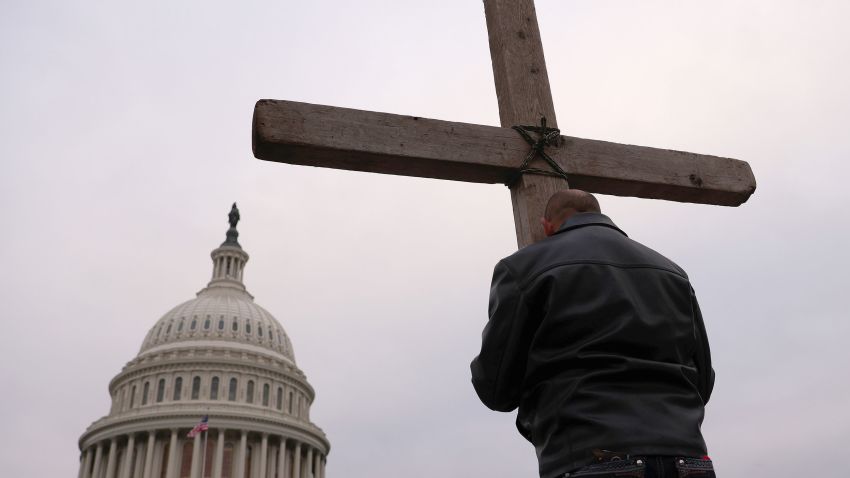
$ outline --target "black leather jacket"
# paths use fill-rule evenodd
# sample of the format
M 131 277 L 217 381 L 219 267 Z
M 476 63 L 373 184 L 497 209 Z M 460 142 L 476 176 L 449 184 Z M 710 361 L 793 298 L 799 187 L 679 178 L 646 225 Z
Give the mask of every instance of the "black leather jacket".
M 656 252 L 628 238 L 605 214 L 579 213 L 568 219 L 555 235 L 523 249 L 497 263 L 494 273 L 489 302 L 489 320 L 483 332 L 481 353 L 471 363 L 473 385 L 483 403 L 493 410 L 510 411 L 519 407 L 516 423 L 520 433 L 535 445 L 541 478 L 551 478 L 593 462 L 594 448 L 640 455 L 704 456 L 707 452 L 700 428 L 715 379 L 702 317 L 687 275 L 680 267 Z

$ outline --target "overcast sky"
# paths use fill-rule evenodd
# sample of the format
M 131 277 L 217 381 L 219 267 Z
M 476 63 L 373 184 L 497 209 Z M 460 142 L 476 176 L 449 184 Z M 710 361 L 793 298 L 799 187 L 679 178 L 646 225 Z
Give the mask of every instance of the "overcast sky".
M 479 349 L 493 264 L 516 249 L 509 193 L 505 187 L 328 170 L 262 162 L 251 156 L 250 127 L 253 104 L 260 98 L 284 99 L 490 125 L 499 125 L 482 3 L 469 0 L 315 1 L 1 1 L 0 7 L 0 169 L 2 331 L 0 335 L 0 461 L 8 477 L 75 476 L 78 466 L 77 440 L 89 424 L 109 412 L 108 381 L 136 354 L 146 332 L 169 309 L 204 287 L 212 270 L 208 252 L 223 241 L 231 202 L 240 203 L 240 242 L 251 256 L 244 275 L 247 287 L 290 333 L 299 364 L 318 393 L 311 416 L 331 440 L 330 477 L 537 476 L 533 448 L 514 431 L 514 414 L 493 413 L 480 404 L 469 382 L 469 362 Z M 733 208 L 601 196 L 602 208 L 632 237 L 662 252 L 688 270 L 703 308 L 718 379 L 703 428 L 720 477 L 801 476 L 843 477 L 850 434 L 850 357 L 846 271 L 850 268 L 847 177 L 850 172 L 850 44 L 846 31 L 850 7 L 842 0 L 589 1 L 538 0 L 537 9 L 559 125 L 567 135 L 740 158 L 752 164 L 759 188 L 747 204 Z

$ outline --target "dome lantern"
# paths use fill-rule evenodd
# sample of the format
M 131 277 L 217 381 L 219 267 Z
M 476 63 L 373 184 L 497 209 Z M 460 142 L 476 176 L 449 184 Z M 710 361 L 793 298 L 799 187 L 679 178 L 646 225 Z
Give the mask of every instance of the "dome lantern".
M 244 267 L 250 257 L 242 248 L 238 241 L 238 233 L 236 226 L 241 217 L 235 201 L 228 216 L 230 226 L 226 234 L 226 240 L 216 249 L 212 251 L 213 269 L 212 277 L 206 288 L 198 293 L 198 297 L 211 289 L 221 287 L 240 290 L 249 295 L 242 281 Z

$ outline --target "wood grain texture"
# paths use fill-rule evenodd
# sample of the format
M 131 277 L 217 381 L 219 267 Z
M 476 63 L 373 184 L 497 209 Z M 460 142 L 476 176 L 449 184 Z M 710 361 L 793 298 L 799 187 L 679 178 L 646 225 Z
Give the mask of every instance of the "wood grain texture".
M 529 150 L 528 144 L 512 129 L 277 100 L 259 100 L 255 107 L 253 122 L 253 154 L 260 159 L 293 164 L 390 174 L 484 183 L 506 183 Z M 746 201 L 755 189 L 755 180 L 749 165 L 739 160 L 685 152 L 562 136 L 559 145 L 546 150 L 568 174 L 571 186 L 597 193 L 731 206 L 736 206 Z
M 499 108 L 500 122 L 503 127 L 538 124 L 541 117 L 546 117 L 549 127 L 558 127 L 549 83 L 542 43 L 533 0 L 484 0 L 492 64 Z M 545 237 L 540 222 L 548 198 L 556 192 L 570 186 L 562 179 L 537 175 L 523 175 L 511 188 L 511 196 L 518 246 L 522 248 Z M 548 170 L 549 166 L 536 159 L 530 166 Z
M 557 122 L 534 4 L 532 0 L 485 0 L 484 4 L 490 50 L 499 108 L 500 122 L 503 127 L 538 124 L 541 116 L 545 116 L 550 127 L 557 127 Z

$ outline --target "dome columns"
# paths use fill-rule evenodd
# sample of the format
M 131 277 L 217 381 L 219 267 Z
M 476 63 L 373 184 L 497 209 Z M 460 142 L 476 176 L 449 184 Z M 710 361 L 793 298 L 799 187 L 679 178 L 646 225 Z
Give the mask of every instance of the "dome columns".
M 110 442 L 109 451 L 106 468 L 106 478 L 115 478 L 116 457 L 117 451 L 117 438 L 113 437 Z
M 78 478 L 156 478 L 163 475 L 172 478 L 325 478 L 326 449 L 292 437 L 266 432 L 256 432 L 245 429 L 235 431 L 223 428 L 210 428 L 207 438 L 198 434 L 192 440 L 185 438 L 188 428 L 170 429 L 158 431 L 166 434 L 160 440 L 156 430 L 143 434 L 131 433 L 103 439 L 90 445 L 82 455 Z M 208 454 L 212 453 L 212 457 L 204 458 L 203 447 L 207 440 L 215 442 Z M 203 462 L 208 463 L 202 477 Z
M 245 265 L 249 258 L 248 254 L 240 248 L 229 245 L 224 245 L 212 251 L 211 256 L 213 263 L 213 271 L 208 287 L 221 286 L 236 288 L 244 291 L 243 274 Z
M 94 462 L 91 477 L 98 478 L 102 469 L 103 447 L 103 443 L 98 443 L 96 448 Z
M 246 464 L 247 446 L 247 430 L 242 430 L 241 432 L 239 454 L 237 472 L 235 478 L 244 478 L 244 474 Z
M 314 473 L 311 473 L 312 469 L 313 461 L 313 450 L 312 448 L 308 448 L 305 463 L 306 467 L 307 465 L 308 472 L 306 473 L 308 477 Z
M 302 474 L 301 457 L 301 443 L 296 443 L 294 448 L 293 469 L 293 478 L 300 478 L 304 475 Z
M 79 478 L 91 478 L 89 473 L 91 469 L 92 463 L 94 457 L 92 448 L 89 448 L 84 454 L 84 458 L 82 461 L 82 466 L 78 475 Z
M 133 466 L 134 459 L 135 445 L 135 434 L 130 434 L 127 441 L 125 457 L 123 466 L 121 471 L 120 478 L 131 478 L 131 470 Z
M 261 477 L 265 477 L 268 463 L 268 433 L 262 433 L 261 437 L 260 460 L 259 469 Z
M 224 445 L 226 433 L 226 429 L 222 428 L 218 430 L 216 442 L 216 449 L 213 463 L 212 478 L 222 478 L 223 461 L 224 451 Z
M 148 434 L 148 439 L 147 446 L 145 450 L 145 458 L 142 478 L 154 478 L 152 472 L 154 453 L 156 446 L 156 431 L 150 431 Z
M 202 462 L 202 452 L 205 445 L 202 441 L 205 442 L 202 438 L 203 433 L 197 433 L 193 438 L 192 457 L 191 461 L 190 478 L 200 478 Z
M 212 257 L 214 265 L 211 281 L 228 280 L 241 283 L 242 281 L 244 266 L 248 259 L 248 254 L 241 249 L 233 247 L 224 246 L 216 249 L 212 253 Z
M 281 436 L 280 443 L 278 450 L 278 457 L 277 462 L 278 466 L 277 473 L 274 478 L 285 478 L 287 464 L 286 457 L 287 438 Z
M 177 471 L 178 462 L 177 464 L 178 436 L 178 429 L 172 429 L 171 432 L 168 455 L 166 478 L 177 478 Z

